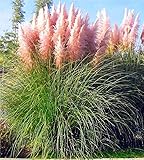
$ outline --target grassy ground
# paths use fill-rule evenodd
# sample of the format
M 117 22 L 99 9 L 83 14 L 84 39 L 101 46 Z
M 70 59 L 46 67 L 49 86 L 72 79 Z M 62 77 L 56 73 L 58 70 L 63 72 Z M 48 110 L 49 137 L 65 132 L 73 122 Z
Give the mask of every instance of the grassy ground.
M 99 159 L 104 158 L 143 158 L 144 160 L 144 149 L 129 149 L 125 150 L 121 150 L 113 152 L 102 152 L 101 154 L 97 154 L 96 158 L 95 156 L 94 159 L 97 158 Z M 38 155 L 37 159 L 41 158 L 39 156 Z M 92 159 L 94 158 L 89 158 Z
M 144 149 L 128 149 L 126 150 L 119 151 L 113 152 L 103 152 L 102 155 L 103 158 L 143 158 L 144 156 Z M 98 157 L 101 158 L 101 156 Z

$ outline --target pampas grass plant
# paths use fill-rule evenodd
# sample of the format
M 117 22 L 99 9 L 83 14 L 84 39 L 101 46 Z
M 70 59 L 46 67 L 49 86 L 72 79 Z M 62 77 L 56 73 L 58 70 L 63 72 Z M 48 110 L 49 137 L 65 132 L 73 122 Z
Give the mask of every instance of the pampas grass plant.
M 80 10 L 76 9 L 73 4 L 68 14 L 65 5 L 60 4 L 56 10 L 53 5 L 51 14 L 46 7 L 39 10 L 38 16 L 34 15 L 31 24 L 19 26 L 19 46 L 18 53 L 19 59 L 13 68 L 2 79 L 1 87 L 2 95 L 2 106 L 6 114 L 6 118 L 10 125 L 12 133 L 16 133 L 11 153 L 13 157 L 17 157 L 23 148 L 29 148 L 31 152 L 30 155 L 33 159 L 37 157 L 44 158 L 91 158 L 95 157 L 104 150 L 115 150 L 119 148 L 132 146 L 136 139 L 137 135 L 136 128 L 143 131 L 143 115 L 138 105 L 139 104 L 143 105 L 143 59 L 141 55 L 132 54 L 136 41 L 138 29 L 138 21 L 139 15 L 135 16 L 133 10 L 125 11 L 125 16 L 122 24 L 119 28 L 116 24 L 112 31 L 108 16 L 105 10 L 99 12 L 96 22 L 90 25 L 88 15 L 83 17 Z M 143 41 L 143 31 L 140 39 Z M 108 51 L 112 45 L 112 50 Z

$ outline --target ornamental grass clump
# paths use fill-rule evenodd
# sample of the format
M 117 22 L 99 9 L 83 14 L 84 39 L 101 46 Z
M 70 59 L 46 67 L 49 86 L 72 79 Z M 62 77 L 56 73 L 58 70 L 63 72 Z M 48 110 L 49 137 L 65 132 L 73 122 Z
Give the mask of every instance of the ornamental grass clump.
M 58 70 L 54 69 L 49 72 L 48 68 L 42 65 L 34 69 L 29 72 L 20 68 L 6 75 L 6 76 L 3 80 L 3 89 L 2 93 L 3 106 L 7 114 L 7 118 L 12 130 L 14 131 L 16 136 L 12 151 L 13 156 L 17 155 L 22 147 L 29 147 L 31 151 L 31 157 L 52 158 L 54 157 L 59 158 L 84 158 L 95 157 L 98 152 L 109 149 L 114 150 L 121 147 L 121 137 L 126 140 L 127 143 L 131 144 L 135 134 L 133 127 L 141 127 L 139 123 L 140 116 L 137 110 L 133 104 L 133 101 L 129 99 L 129 93 L 126 89 L 130 87 L 128 78 L 130 75 L 122 71 L 117 71 L 113 61 L 109 62 L 106 61 L 96 69 L 87 64 L 80 63 L 71 65 L 72 64 L 67 64 L 63 70 Z M 133 88 L 131 85 L 131 92 Z
M 83 17 L 80 10 L 72 5 L 68 14 L 65 5 L 60 4 L 56 9 L 53 5 L 51 12 L 49 12 L 47 6 L 39 11 L 38 16 L 34 15 L 31 24 L 20 26 L 19 33 L 19 39 L 18 60 L 14 68 L 5 75 L 2 79 L 2 106 L 6 113 L 6 117 L 11 127 L 11 131 L 15 133 L 15 137 L 11 153 L 13 157 L 18 156 L 22 148 L 27 148 L 31 151 L 30 155 L 33 159 L 37 157 L 44 158 L 91 158 L 95 157 L 104 150 L 115 150 L 127 146 L 133 146 L 137 135 L 135 128 L 143 130 L 142 114 L 136 104 L 143 104 L 143 91 L 141 87 L 143 83 L 143 78 L 141 78 L 141 83 L 135 85 L 138 78 L 139 70 L 143 69 L 143 60 L 136 70 L 130 67 L 137 65 L 138 58 L 131 59 L 132 54 L 126 54 L 129 49 L 129 44 L 121 53 L 115 52 L 115 47 L 112 52 L 108 52 L 111 41 L 116 47 L 115 40 L 117 33 L 117 27 L 115 27 L 113 42 L 111 37 L 112 33 L 109 18 L 105 10 L 98 13 L 96 22 L 90 25 L 88 15 Z M 129 27 L 136 28 L 138 16 L 135 20 L 133 11 L 128 11 L 124 22 L 131 18 L 133 23 L 127 23 Z M 138 33 L 134 28 L 136 34 L 131 34 L 134 36 Z M 117 42 L 123 45 L 123 42 L 119 41 Z

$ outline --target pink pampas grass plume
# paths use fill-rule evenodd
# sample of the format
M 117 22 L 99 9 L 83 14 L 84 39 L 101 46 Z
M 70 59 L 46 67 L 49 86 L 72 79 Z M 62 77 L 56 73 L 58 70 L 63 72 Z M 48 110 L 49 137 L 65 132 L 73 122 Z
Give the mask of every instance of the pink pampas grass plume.
M 113 53 L 118 50 L 118 49 L 120 42 L 120 31 L 118 26 L 116 25 L 118 24 L 115 24 L 113 29 L 111 30 L 110 35 L 110 40 L 109 44 L 108 49 L 110 53 Z
M 122 31 L 126 26 L 128 26 L 132 27 L 134 23 L 134 18 L 135 20 L 134 15 L 134 10 L 128 10 L 126 7 L 125 9 L 124 16 L 121 26 Z
M 32 29 L 31 25 L 29 24 L 30 25 L 20 26 L 19 27 L 19 31 L 18 35 L 19 47 L 18 54 L 24 63 L 29 66 L 32 66 L 32 55 L 35 51 L 36 53 L 36 48 L 39 38 L 37 31 Z
M 31 25 L 33 30 L 36 30 L 37 28 L 37 17 L 35 13 L 34 12 Z
M 61 2 L 59 1 L 58 5 L 56 10 L 57 14 L 60 14 L 62 6 Z
M 18 38 L 21 49 L 23 46 L 27 46 L 28 50 L 31 52 L 35 52 L 36 46 L 38 42 L 39 38 L 39 36 L 36 30 L 33 30 L 30 24 L 29 25 L 21 26 L 19 28 L 19 34 Z
M 79 26 L 74 25 L 74 27 L 71 31 L 71 35 L 68 42 L 69 58 L 70 61 L 75 61 L 79 60 L 83 58 L 85 54 L 86 44 L 85 38 L 86 38 L 85 30 L 85 26 L 83 24 L 83 26 L 79 28 Z
M 58 37 L 61 36 L 62 43 L 65 44 L 67 43 L 68 37 L 66 34 L 67 33 L 68 21 L 67 22 L 68 15 L 65 7 L 65 3 L 64 5 L 62 5 L 60 14 L 57 20 L 54 32 L 53 39 L 54 43 L 56 44 L 58 40 Z
M 39 32 L 43 31 L 45 28 L 46 21 L 45 17 L 44 10 L 45 9 L 41 8 L 38 13 L 37 20 L 37 28 Z
M 44 16 L 45 20 L 49 19 L 50 18 L 50 14 L 47 3 L 44 8 Z
M 62 65 L 65 61 L 67 57 L 66 56 L 66 51 L 63 45 L 61 36 L 59 36 L 56 44 L 55 47 L 54 56 L 55 54 L 55 61 L 56 67 L 60 69 L 62 66 Z
M 87 51 L 90 56 L 95 54 L 96 52 L 96 43 L 95 39 L 96 41 L 96 37 L 98 26 L 98 21 L 94 22 L 96 23 L 91 24 L 91 25 L 86 27 L 86 31 L 87 41 Z
M 102 55 L 105 55 L 106 53 L 107 48 L 108 48 L 110 37 L 110 32 L 108 29 L 105 33 L 104 38 L 99 45 L 99 48 L 96 53 L 96 57 L 98 57 Z
M 111 27 L 110 24 L 109 17 L 108 17 L 105 9 L 104 9 L 100 12 L 98 12 L 98 17 L 97 22 L 98 20 L 96 35 L 96 52 L 94 60 L 95 59 L 98 57 L 106 54 L 106 51 L 110 42 Z
M 40 33 L 39 48 L 39 53 L 40 57 L 44 60 L 50 60 L 52 55 L 53 49 L 54 51 L 54 46 L 52 38 L 53 36 L 53 31 L 54 33 L 53 28 L 54 27 L 52 27 L 50 22 L 50 18 L 48 18 L 46 24 L 45 29 L 44 31 Z
M 76 17 L 78 13 L 78 10 L 76 10 L 73 3 L 72 3 L 70 7 L 69 13 L 68 16 L 68 26 L 70 30 L 73 26 L 75 22 Z
M 118 27 L 117 24 L 115 24 L 113 29 L 111 33 L 111 44 L 116 46 L 117 45 L 119 44 L 120 36 L 120 32 Z
M 106 51 L 108 48 L 110 37 L 110 32 L 108 29 L 104 36 L 104 38 L 101 42 L 98 49 L 97 50 L 95 55 L 93 59 L 93 62 L 95 65 L 99 64 L 100 61 L 107 55 Z
M 70 36 L 68 41 L 68 45 L 69 57 L 70 61 L 75 61 L 81 59 L 84 55 L 84 54 L 86 47 L 86 34 L 85 25 L 83 20 L 81 16 L 81 12 L 79 11 L 76 17 L 74 25 L 70 32 Z
M 51 25 L 54 26 L 56 25 L 56 22 L 58 18 L 58 12 L 57 14 L 56 9 L 54 5 L 53 5 L 51 9 L 51 14 L 50 18 L 51 22 Z
M 139 22 L 139 17 L 138 13 L 135 17 L 134 10 L 129 10 L 125 9 L 125 13 L 124 16 L 123 21 L 120 27 L 120 43 L 123 47 L 123 49 L 133 48 L 136 42 L 138 36 Z
M 129 43 L 129 47 L 134 47 L 136 43 L 136 41 L 138 37 L 139 23 L 139 16 L 137 13 L 136 19 L 135 17 L 134 23 L 129 34 L 129 40 L 128 38 Z
M 105 9 L 102 10 L 102 11 L 98 13 L 98 20 L 97 18 L 98 23 L 97 21 L 98 24 L 96 38 L 96 43 L 98 48 L 96 49 L 99 49 L 99 44 L 100 46 L 101 41 L 103 41 L 105 37 L 103 36 L 105 36 L 107 31 L 110 31 L 110 27 L 111 29 L 110 24 L 109 17 L 108 17 Z

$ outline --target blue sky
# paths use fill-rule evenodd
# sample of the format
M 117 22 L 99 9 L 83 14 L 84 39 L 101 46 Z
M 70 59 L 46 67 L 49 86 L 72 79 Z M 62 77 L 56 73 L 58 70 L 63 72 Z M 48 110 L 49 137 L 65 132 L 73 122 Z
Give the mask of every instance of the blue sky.
M 122 20 L 125 8 L 132 9 L 136 10 L 135 11 L 135 13 L 140 13 L 140 24 L 144 23 L 144 0 L 101 0 L 61 0 L 62 3 L 65 2 L 68 9 L 72 2 L 74 3 L 76 7 L 80 8 L 83 14 L 88 13 L 90 18 L 90 22 L 95 21 L 97 11 L 102 9 L 105 8 L 108 13 L 109 16 L 112 24 L 116 23 L 120 24 Z M 12 5 L 12 0 L 3 0 L 3 1 L 0 5 L 0 35 L 2 35 L 4 31 L 9 30 L 11 25 L 10 19 L 12 14 L 11 3 Z M 26 11 L 25 20 L 25 21 L 29 21 L 31 19 L 33 11 L 34 11 L 34 0 L 25 0 L 25 5 L 24 10 Z M 59 0 L 53 0 L 54 2 L 54 4 L 58 4 Z

